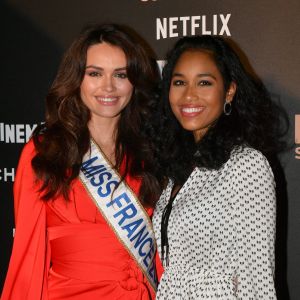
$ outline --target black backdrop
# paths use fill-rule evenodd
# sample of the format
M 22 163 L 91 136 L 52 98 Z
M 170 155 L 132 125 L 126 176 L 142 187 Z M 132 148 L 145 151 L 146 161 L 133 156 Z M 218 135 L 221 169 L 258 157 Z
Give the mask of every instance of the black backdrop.
M 144 37 L 157 54 L 158 60 L 163 60 L 165 53 L 178 38 L 184 35 L 199 34 L 219 34 L 232 37 L 247 55 L 247 63 L 252 66 L 263 80 L 277 101 L 283 105 L 289 116 L 290 128 L 287 138 L 291 148 L 280 157 L 282 168 L 277 171 L 278 207 L 277 239 L 276 252 L 277 256 L 276 271 L 278 298 L 297 300 L 300 294 L 300 234 L 300 205 L 299 201 L 300 189 L 299 181 L 300 167 L 300 45 L 299 31 L 300 27 L 300 2 L 296 0 L 254 0 L 250 1 L 232 0 L 115 0 L 60 1 L 56 0 L 40 1 L 11 0 L 1 2 L 0 7 L 1 37 L 0 55 L 1 61 L 1 77 L 0 144 L 1 154 L 0 163 L 1 261 L 0 278 L 3 283 L 11 249 L 14 224 L 13 215 L 12 186 L 19 153 L 36 124 L 43 121 L 44 109 L 44 99 L 55 73 L 63 52 L 84 25 L 93 22 L 113 22 L 124 23 L 132 27 Z

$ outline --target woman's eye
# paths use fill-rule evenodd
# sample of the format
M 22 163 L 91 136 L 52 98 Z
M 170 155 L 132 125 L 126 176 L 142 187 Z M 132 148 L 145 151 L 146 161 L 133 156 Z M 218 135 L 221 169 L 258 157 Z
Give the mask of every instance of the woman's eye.
M 89 73 L 88 71 L 88 75 L 92 77 L 97 77 L 101 75 L 99 72 L 94 71 L 90 71 Z
M 211 84 L 211 82 L 207 80 L 201 80 L 199 83 L 200 86 L 210 86 Z
M 124 79 L 128 78 L 127 73 L 121 72 L 123 73 L 117 73 L 116 72 L 115 77 L 119 78 Z
M 174 80 L 172 83 L 173 86 L 179 86 L 184 85 L 184 81 L 182 80 Z

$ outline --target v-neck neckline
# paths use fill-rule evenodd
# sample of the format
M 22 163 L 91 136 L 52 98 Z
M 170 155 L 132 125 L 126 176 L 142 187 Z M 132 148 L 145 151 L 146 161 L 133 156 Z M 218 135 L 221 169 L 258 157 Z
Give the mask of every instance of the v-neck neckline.
M 179 197 L 184 191 L 189 182 L 191 181 L 194 175 L 198 169 L 198 167 L 195 167 L 188 177 L 184 183 L 176 193 L 173 197 L 172 196 L 172 190 L 174 186 L 174 182 L 171 180 L 170 179 L 166 190 L 167 194 L 168 203 L 171 200 L 169 199 L 173 198 L 173 205 L 176 203 Z

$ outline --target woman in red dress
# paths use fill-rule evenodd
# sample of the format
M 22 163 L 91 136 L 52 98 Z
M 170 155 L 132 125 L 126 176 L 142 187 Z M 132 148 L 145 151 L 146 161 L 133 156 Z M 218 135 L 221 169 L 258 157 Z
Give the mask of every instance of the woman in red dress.
M 24 148 L 19 164 L 14 187 L 16 229 L 12 254 L 1 300 L 34 300 L 139 299 L 154 299 L 157 281 L 154 260 L 156 250 L 150 219 L 155 196 L 159 191 L 158 185 L 150 174 L 153 163 L 149 143 L 144 132 L 147 124 L 148 111 L 155 100 L 153 93 L 157 77 L 151 60 L 137 37 L 124 26 L 106 24 L 87 28 L 67 50 L 46 100 L 46 122 L 35 131 L 33 138 Z M 134 196 L 139 194 L 139 200 Z

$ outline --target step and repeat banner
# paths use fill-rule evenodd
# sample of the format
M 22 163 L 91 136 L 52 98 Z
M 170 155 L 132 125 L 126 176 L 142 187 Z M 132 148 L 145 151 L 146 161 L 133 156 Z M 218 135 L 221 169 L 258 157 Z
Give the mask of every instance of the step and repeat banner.
M 266 85 L 273 96 L 285 109 L 289 118 L 289 131 L 285 137 L 290 147 L 280 158 L 281 168 L 277 183 L 278 193 L 277 241 L 276 246 L 276 282 L 278 298 L 285 300 L 300 300 L 300 129 L 300 17 L 300 0 L 254 0 L 250 1 L 232 0 L 93 0 L 86 1 L 72 0 L 61 1 L 57 0 L 40 1 L 11 0 L 0 2 L 1 38 L 0 54 L 1 60 L 1 80 L 0 141 L 1 155 L 0 160 L 1 250 L 0 291 L 5 277 L 12 245 L 14 225 L 12 188 L 19 154 L 34 129 L 44 119 L 44 100 L 64 51 L 85 25 L 97 22 L 110 22 L 126 24 L 135 29 L 149 44 L 157 56 L 157 61 L 163 61 L 167 51 L 181 36 L 203 34 L 220 35 L 231 38 L 239 45 L 245 63 L 253 68 Z

